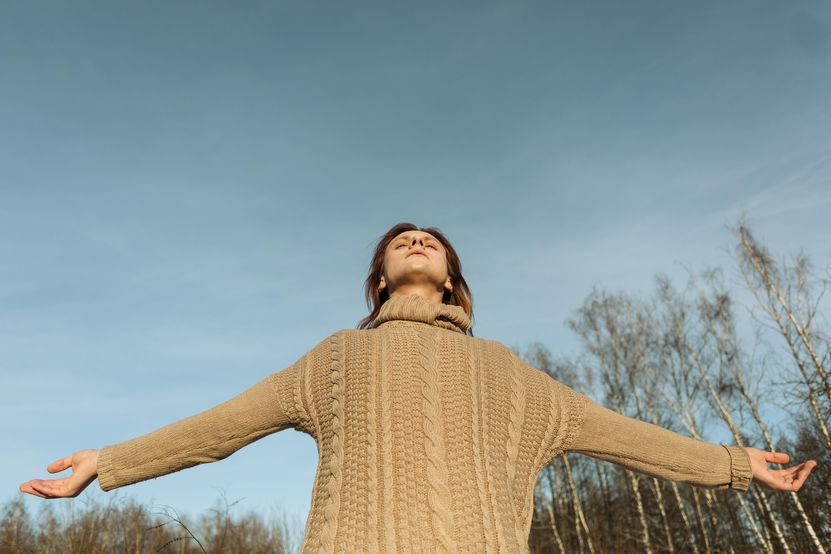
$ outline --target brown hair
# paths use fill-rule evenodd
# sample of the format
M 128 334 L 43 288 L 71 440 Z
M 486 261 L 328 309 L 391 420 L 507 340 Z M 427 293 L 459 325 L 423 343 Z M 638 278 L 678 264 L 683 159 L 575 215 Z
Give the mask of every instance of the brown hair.
M 381 307 L 389 298 L 387 288 L 379 292 L 378 288 L 383 271 L 383 264 L 387 247 L 392 240 L 402 232 L 416 230 L 428 233 L 437 239 L 445 248 L 448 272 L 453 288 L 452 293 L 445 292 L 441 303 L 462 307 L 473 323 L 473 308 L 472 294 L 462 274 L 461 262 L 455 250 L 445 235 L 437 227 L 429 227 L 421 228 L 411 223 L 398 223 L 381 236 L 376 244 L 372 259 L 369 266 L 369 272 L 364 285 L 366 299 L 370 314 L 359 322 L 357 328 L 362 329 L 371 328 L 380 311 Z M 473 336 L 472 325 L 466 334 Z

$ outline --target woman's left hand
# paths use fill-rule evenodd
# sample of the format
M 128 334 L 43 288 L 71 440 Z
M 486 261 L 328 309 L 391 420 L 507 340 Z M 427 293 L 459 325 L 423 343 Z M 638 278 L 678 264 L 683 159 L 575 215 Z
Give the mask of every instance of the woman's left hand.
M 750 447 L 744 447 L 750 459 L 753 477 L 753 481 L 763 485 L 773 490 L 794 492 L 799 490 L 817 463 L 812 459 L 788 468 L 772 470 L 768 468 L 768 463 L 783 464 L 788 463 L 790 459 L 789 455 L 784 453 L 765 451 Z

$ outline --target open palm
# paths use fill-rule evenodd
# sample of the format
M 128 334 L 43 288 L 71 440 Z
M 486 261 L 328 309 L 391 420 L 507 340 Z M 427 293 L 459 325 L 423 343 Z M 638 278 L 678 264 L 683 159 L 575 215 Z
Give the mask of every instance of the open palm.
M 765 451 L 749 447 L 745 447 L 751 462 L 751 467 L 753 475 L 753 480 L 773 490 L 794 492 L 799 490 L 817 463 L 813 460 L 806 461 L 788 468 L 771 470 L 768 466 L 769 463 L 784 464 L 789 462 L 790 458 L 786 453 Z
M 75 497 L 87 487 L 97 476 L 97 468 L 98 450 L 82 450 L 58 460 L 48 465 L 46 470 L 50 473 L 57 473 L 71 468 L 72 474 L 63 478 L 47 480 L 31 480 L 20 485 L 19 491 L 44 498 L 58 498 Z

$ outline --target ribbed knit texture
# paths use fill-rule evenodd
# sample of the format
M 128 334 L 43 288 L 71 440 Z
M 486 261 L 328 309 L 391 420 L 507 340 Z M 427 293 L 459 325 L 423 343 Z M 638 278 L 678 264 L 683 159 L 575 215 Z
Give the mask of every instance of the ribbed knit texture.
M 261 437 L 291 427 L 313 436 L 320 455 L 302 552 L 526 552 L 533 509 L 533 489 L 539 471 L 565 451 L 580 452 L 657 476 L 712 487 L 746 490 L 752 478 L 748 457 L 742 448 L 704 443 L 610 411 L 527 364 L 499 342 L 466 336 L 471 321 L 460 307 L 432 303 L 416 295 L 393 297 L 384 304 L 372 330 L 341 330 L 327 337 L 288 368 L 274 374 L 227 402 L 143 436 L 99 450 L 99 485 L 105 491 L 223 458 Z

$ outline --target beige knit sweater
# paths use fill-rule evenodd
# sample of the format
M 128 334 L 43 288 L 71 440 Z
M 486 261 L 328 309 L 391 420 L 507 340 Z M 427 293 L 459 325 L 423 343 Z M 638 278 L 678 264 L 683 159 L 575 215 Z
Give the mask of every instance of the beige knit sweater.
M 99 484 L 106 491 L 223 458 L 259 438 L 290 427 L 310 434 L 316 441 L 319 459 L 302 552 L 526 552 L 533 507 L 533 489 L 538 472 L 563 452 L 579 452 L 666 479 L 686 481 L 701 486 L 747 490 L 752 477 L 748 457 L 742 448 L 701 442 L 610 411 L 529 365 L 499 342 L 465 335 L 472 322 L 460 307 L 432 303 L 416 295 L 393 297 L 384 304 L 372 330 L 340 330 L 325 339 L 289 367 L 274 374 L 227 402 L 138 438 L 100 449 L 98 465 Z

